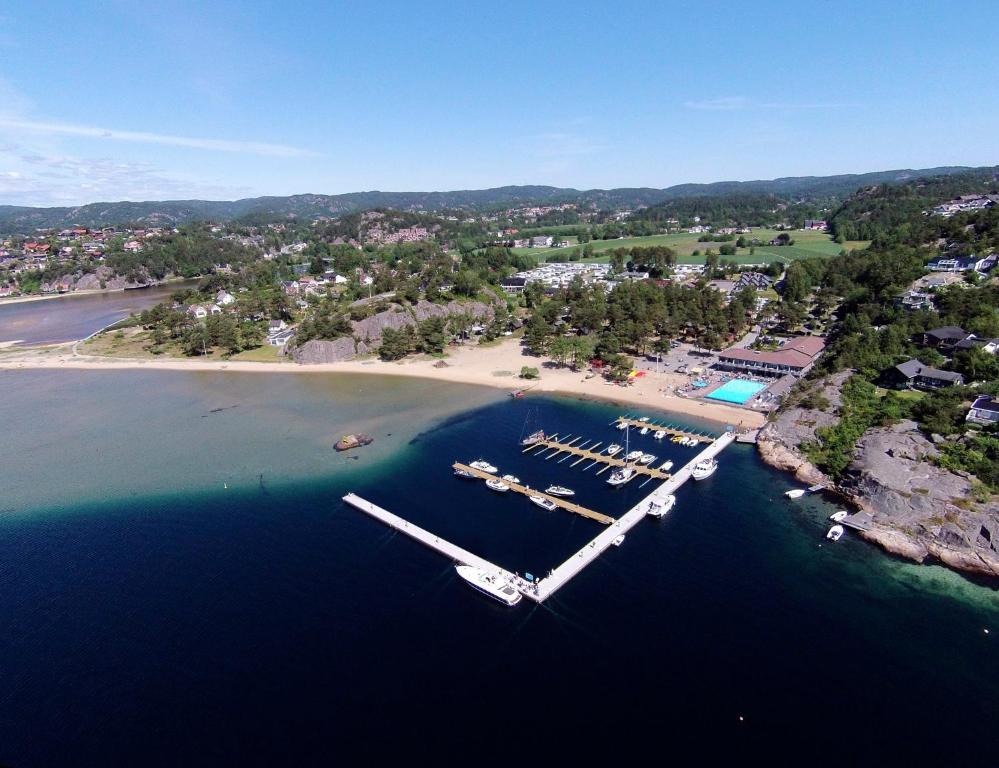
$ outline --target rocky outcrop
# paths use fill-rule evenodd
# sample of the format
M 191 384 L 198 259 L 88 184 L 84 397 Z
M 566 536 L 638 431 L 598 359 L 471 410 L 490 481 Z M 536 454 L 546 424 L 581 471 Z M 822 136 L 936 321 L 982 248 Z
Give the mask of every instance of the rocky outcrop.
M 464 314 L 479 322 L 490 322 L 494 316 L 494 307 L 481 302 L 461 302 L 453 301 L 443 305 L 438 305 L 422 300 L 410 308 L 397 305 L 364 319 L 352 322 L 352 336 L 330 341 L 311 340 L 294 349 L 291 354 L 296 363 L 307 364 L 341 362 L 371 353 L 380 343 L 384 331 L 389 328 L 398 330 L 432 317 L 447 317 Z
M 974 501 L 971 477 L 944 469 L 931 462 L 938 454 L 937 448 L 918 431 L 915 423 L 906 421 L 887 428 L 870 430 L 859 440 L 856 454 L 839 489 L 871 516 L 874 525 L 864 536 L 894 553 L 920 562 L 933 557 L 952 567 L 999 577 L 999 503 Z
M 147 276 L 137 282 L 115 274 L 108 266 L 100 266 L 92 273 L 77 273 L 59 278 L 53 281 L 40 284 L 42 292 L 97 290 L 118 290 L 142 286 L 152 281 Z

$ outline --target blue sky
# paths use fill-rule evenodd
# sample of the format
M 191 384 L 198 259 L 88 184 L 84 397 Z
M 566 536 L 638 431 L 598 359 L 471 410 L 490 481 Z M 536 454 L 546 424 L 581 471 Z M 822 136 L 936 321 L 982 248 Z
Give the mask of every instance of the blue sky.
M 85 2 L 8 0 L 0 9 L 0 204 L 58 205 L 122 199 L 233 198 L 265 194 L 334 193 L 363 190 L 442 190 L 531 183 L 592 188 L 857 172 L 894 168 L 999 164 L 999 90 L 995 83 L 995 32 L 999 25 L 999 2 L 860 2 L 651 3 L 535 2 L 476 3 L 192 2 Z

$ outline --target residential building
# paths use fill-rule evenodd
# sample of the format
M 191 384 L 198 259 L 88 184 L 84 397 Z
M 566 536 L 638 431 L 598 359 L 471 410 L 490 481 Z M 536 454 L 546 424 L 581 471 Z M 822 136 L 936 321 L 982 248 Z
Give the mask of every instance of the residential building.
M 975 400 L 966 416 L 966 421 L 972 422 L 984 425 L 992 425 L 999 424 L 999 402 L 993 397 L 989 395 L 980 395 Z
M 919 336 L 919 341 L 922 346 L 934 348 L 944 352 L 948 350 L 953 349 L 956 344 L 973 336 L 959 327 L 953 326 L 946 326 L 926 331 Z
M 760 375 L 775 376 L 791 375 L 800 376 L 809 371 L 826 346 L 823 338 L 812 336 L 800 336 L 787 340 L 777 351 L 765 351 L 732 347 L 721 352 L 716 368 Z
M 733 291 L 740 291 L 748 287 L 752 287 L 759 291 L 769 290 L 773 284 L 773 279 L 763 273 L 755 272 L 743 272 L 734 287 Z
M 924 310 L 932 309 L 932 298 L 931 294 L 924 292 L 910 290 L 895 299 L 895 306 L 901 308 L 911 311 Z
M 220 290 L 216 295 L 216 304 L 223 306 L 227 306 L 234 303 L 236 301 L 235 297 L 226 291 Z
M 892 376 L 897 386 L 902 387 L 929 389 L 936 389 L 963 384 L 964 380 L 962 375 L 958 373 L 940 370 L 926 365 L 915 359 L 911 359 L 897 366 L 893 370 Z
M 999 260 L 999 255 L 994 254 L 983 257 L 974 256 L 956 257 L 941 257 L 934 259 L 927 264 L 927 269 L 933 271 L 959 273 L 974 270 L 984 275 L 993 269 Z

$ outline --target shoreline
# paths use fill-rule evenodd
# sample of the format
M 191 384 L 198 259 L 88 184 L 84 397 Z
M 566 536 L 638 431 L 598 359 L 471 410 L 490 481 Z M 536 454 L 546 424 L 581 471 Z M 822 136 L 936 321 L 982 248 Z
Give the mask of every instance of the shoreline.
M 130 290 L 146 290 L 147 288 L 99 288 L 93 289 L 74 290 L 62 293 L 49 293 L 38 295 L 33 294 L 21 296 L 0 298 L 0 307 L 7 305 L 26 303 L 78 296 L 110 294 L 123 293 Z M 199 280 L 203 278 L 168 278 L 147 287 L 150 288 L 161 287 L 168 284 L 190 280 Z
M 608 383 L 600 377 L 585 379 L 583 374 L 569 370 L 543 367 L 542 360 L 523 354 L 519 340 L 510 339 L 488 347 L 462 347 L 450 351 L 444 367 L 434 367 L 441 361 L 430 358 L 412 358 L 397 362 L 372 360 L 302 365 L 291 362 L 253 362 L 247 361 L 121 358 L 93 356 L 74 352 L 76 342 L 0 355 L 0 369 L 15 370 L 73 369 L 78 370 L 163 370 L 205 372 L 227 371 L 236 372 L 303 374 L 326 373 L 347 373 L 411 377 L 492 387 L 508 391 L 540 392 L 601 400 L 686 415 L 742 429 L 756 429 L 767 421 L 764 414 L 727 405 L 680 397 L 663 391 L 664 387 L 676 384 L 682 378 L 672 374 L 651 375 L 635 380 L 634 384 L 624 387 Z M 538 367 L 542 375 L 536 380 L 521 379 L 518 374 L 523 365 Z

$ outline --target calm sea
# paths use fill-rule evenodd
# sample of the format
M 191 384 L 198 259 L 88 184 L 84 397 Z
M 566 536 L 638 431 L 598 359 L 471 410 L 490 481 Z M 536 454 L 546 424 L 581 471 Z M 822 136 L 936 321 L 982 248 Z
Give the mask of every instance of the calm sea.
M 608 425 L 620 408 L 557 398 L 510 399 L 495 391 L 374 377 L 106 372 L 0 373 L 0 420 L 6 436 L 0 476 L 0 765 L 349 765 L 364 757 L 408 763 L 591 762 L 599 756 L 661 764 L 787 756 L 809 764 L 844 758 L 856 763 L 976 759 L 989 765 L 999 708 L 999 592 L 943 569 L 900 563 L 849 535 L 833 546 L 823 538 L 834 506 L 818 497 L 787 501 L 788 478 L 760 464 L 751 446 L 731 446 L 713 478 L 680 489 L 676 509 L 663 521 L 648 520 L 544 605 L 506 608 L 474 592 L 456 577 L 449 561 L 342 504 L 340 496 L 351 490 L 515 571 L 543 574 L 600 530 L 598 524 L 452 477 L 451 461 L 485 458 L 535 487 L 555 481 L 573 487 L 586 505 L 617 516 L 650 490 L 635 483 L 615 492 L 589 470 L 522 454 L 515 443 L 527 428 L 612 442 L 621 436 Z M 360 428 L 377 438 L 367 450 L 337 456 L 329 446 L 342 432 Z M 693 451 L 632 435 L 632 444 L 682 463 Z
M 198 281 L 183 281 L 140 290 L 62 296 L 38 301 L 11 303 L 0 302 L 0 342 L 16 342 L 20 345 L 33 345 L 59 343 L 84 338 L 97 331 L 134 313 L 153 306 L 167 298 L 174 291 L 195 285 Z

